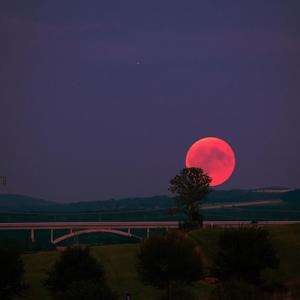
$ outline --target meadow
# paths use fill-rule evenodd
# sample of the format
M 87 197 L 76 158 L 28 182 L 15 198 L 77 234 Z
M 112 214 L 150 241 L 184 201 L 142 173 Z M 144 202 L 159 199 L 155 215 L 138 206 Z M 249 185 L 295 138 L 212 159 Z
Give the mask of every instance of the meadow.
M 139 243 L 122 244 L 98 246 L 92 247 L 92 253 L 104 266 L 107 273 L 107 278 L 110 285 L 119 295 L 121 300 L 123 294 L 127 291 L 131 292 L 135 299 L 144 300 L 151 300 L 156 299 L 162 295 L 161 291 L 149 286 L 144 285 L 139 279 L 135 269 L 136 263 L 136 254 L 139 248 Z M 300 261 L 298 258 L 300 251 L 300 224 L 295 225 L 268 226 L 275 247 L 281 262 L 279 269 L 266 271 L 263 276 L 267 282 L 280 284 L 286 286 L 290 291 L 293 299 L 300 299 Z M 25 296 L 24 300 L 35 300 L 40 299 L 47 300 L 51 299 L 43 284 L 46 274 L 60 254 L 55 250 L 53 251 L 46 251 L 24 254 L 23 257 L 25 263 L 26 277 L 26 281 L 29 286 Z M 218 228 L 214 229 L 207 228 L 191 232 L 190 235 L 198 242 L 202 249 L 206 272 L 210 270 L 212 257 L 216 251 L 216 243 L 219 235 L 222 229 Z M 194 283 L 192 289 L 199 295 L 199 299 L 209 299 L 209 296 L 213 291 L 216 286 L 203 283 Z

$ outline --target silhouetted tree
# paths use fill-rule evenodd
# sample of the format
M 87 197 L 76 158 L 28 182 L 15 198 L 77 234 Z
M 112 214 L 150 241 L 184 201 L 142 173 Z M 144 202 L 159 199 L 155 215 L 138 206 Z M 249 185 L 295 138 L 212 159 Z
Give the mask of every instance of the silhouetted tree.
M 202 217 L 200 213 L 200 205 L 210 191 L 211 191 L 210 186 L 211 178 L 199 168 L 183 168 L 180 173 L 170 180 L 170 185 L 169 189 L 172 193 L 176 194 L 175 198 L 178 210 L 182 210 L 186 215 L 188 219 L 185 225 L 190 228 L 199 227 L 197 226 L 202 225 Z
M 45 284 L 49 289 L 51 293 L 55 298 L 60 299 L 72 295 L 72 291 L 71 290 L 75 288 L 74 293 L 77 293 L 78 299 L 84 299 L 89 300 L 92 298 L 80 298 L 81 292 L 78 287 L 85 288 L 91 287 L 95 290 L 105 292 L 107 296 L 109 293 L 109 289 L 106 282 L 105 272 L 103 266 L 94 257 L 90 255 L 88 247 L 84 249 L 82 248 L 77 247 L 73 248 L 69 248 L 61 254 L 61 256 L 48 273 L 48 277 L 46 279 Z M 109 300 L 115 298 L 103 297 L 104 295 L 99 294 L 96 299 L 102 299 Z
M 159 236 L 153 237 L 143 243 L 138 254 L 138 262 L 137 269 L 143 281 L 161 289 L 167 289 L 168 293 L 168 299 L 171 299 L 171 286 L 172 282 L 179 281 L 187 283 L 200 279 L 202 275 L 202 265 L 201 254 L 194 241 L 181 232 L 176 231 L 174 232 L 170 232 L 164 236 Z
M 225 230 L 220 236 L 218 243 L 218 251 L 214 260 L 216 269 L 215 268 L 216 275 L 225 280 L 243 280 L 246 282 L 256 284 L 260 282 L 261 271 L 267 268 L 277 268 L 279 265 L 279 261 L 267 230 L 256 226 L 251 227 L 241 227 L 237 229 L 233 229 Z
M 0 249 L 0 299 L 8 300 L 13 299 L 16 295 L 20 295 L 20 294 L 24 288 L 23 280 L 24 274 L 24 266 L 19 252 L 15 248 L 9 247 L 3 247 L 3 245 Z

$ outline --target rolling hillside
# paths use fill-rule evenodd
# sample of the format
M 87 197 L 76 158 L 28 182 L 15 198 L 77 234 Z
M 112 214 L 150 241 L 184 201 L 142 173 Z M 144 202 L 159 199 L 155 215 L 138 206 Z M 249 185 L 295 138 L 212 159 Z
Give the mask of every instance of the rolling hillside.
M 99 211 L 108 210 L 140 210 L 163 209 L 172 207 L 175 203 L 173 198 L 165 195 L 149 197 L 144 197 L 117 199 L 90 201 L 85 201 L 69 203 L 59 203 L 22 195 L 0 194 L 0 211 L 13 212 L 44 212 L 48 211 L 69 212 Z M 297 190 L 289 192 L 282 192 L 282 188 L 278 189 L 272 188 L 273 189 L 243 190 L 238 190 L 220 191 L 216 190 L 210 193 L 205 202 L 209 204 L 219 203 L 263 200 L 282 199 L 288 204 L 292 203 L 294 206 L 298 206 L 300 202 L 300 190 Z

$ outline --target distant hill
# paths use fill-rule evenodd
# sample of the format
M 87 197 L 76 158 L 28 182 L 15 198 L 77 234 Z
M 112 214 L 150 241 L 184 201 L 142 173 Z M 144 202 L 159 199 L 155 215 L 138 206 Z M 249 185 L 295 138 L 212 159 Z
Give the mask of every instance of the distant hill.
M 291 191 L 287 193 L 284 194 L 282 198 L 285 201 L 289 203 L 289 205 L 294 206 L 300 206 L 300 189 L 296 189 L 298 190 Z
M 68 204 L 64 204 L 60 205 L 60 209 L 66 211 L 83 211 L 106 210 L 134 210 L 157 209 L 163 209 L 173 207 L 175 203 L 174 199 L 170 197 L 165 195 L 161 195 L 161 196 L 133 198 L 117 199 L 119 200 L 114 199 L 102 201 L 77 202 Z M 219 191 L 215 190 L 211 192 L 205 201 L 205 203 L 212 203 L 235 202 L 248 201 L 263 200 L 280 199 L 285 193 L 276 191 L 272 192 L 260 192 L 249 190 L 239 190 Z
M 65 211 L 72 212 L 87 211 L 110 210 L 134 210 L 159 209 L 168 208 L 174 206 L 174 200 L 167 196 L 158 196 L 142 198 L 134 198 L 116 199 L 92 201 L 87 201 L 68 203 L 59 203 L 22 195 L 4 194 L 0 194 L 0 211 L 13 212 L 26 212 Z
M 54 209 L 59 206 L 59 205 L 54 202 L 48 201 L 41 199 L 23 195 L 7 194 L 0 194 L 0 210 L 3 211 L 41 211 L 50 210 Z
M 78 202 L 67 204 L 63 204 L 59 207 L 63 210 L 68 211 L 83 211 L 106 210 L 137 210 L 154 209 L 158 209 L 169 208 L 174 206 L 174 200 L 167 196 L 164 195 L 160 196 L 133 198 L 115 199 L 100 201 L 101 200 L 96 201 Z
M 271 187 L 267 187 L 259 188 L 252 191 L 256 192 L 273 193 L 283 193 L 292 191 L 295 190 L 287 187 L 281 186 L 269 186 Z
M 69 203 L 58 203 L 28 196 L 7 194 L 0 194 L 0 211 L 6 211 L 10 212 L 14 211 L 18 212 L 59 211 L 71 212 L 88 211 L 113 210 L 140 210 L 163 209 L 169 208 L 175 205 L 174 199 L 165 195 L 150 197 L 141 197 L 131 198 L 90 201 L 85 201 Z M 287 192 L 282 192 L 283 188 L 278 189 L 276 190 L 273 186 L 272 191 L 262 191 L 265 189 L 247 190 L 236 190 L 220 191 L 216 190 L 209 194 L 209 196 L 204 203 L 213 203 L 236 202 L 261 200 L 282 199 L 287 202 L 295 201 L 300 198 L 300 190 L 298 190 Z
M 209 194 L 207 198 L 206 202 L 210 203 L 221 202 L 226 202 L 231 201 L 229 202 L 251 201 L 262 200 L 281 199 L 281 198 L 285 193 L 280 190 L 266 191 L 262 191 L 261 189 L 257 189 L 255 190 L 216 190 Z

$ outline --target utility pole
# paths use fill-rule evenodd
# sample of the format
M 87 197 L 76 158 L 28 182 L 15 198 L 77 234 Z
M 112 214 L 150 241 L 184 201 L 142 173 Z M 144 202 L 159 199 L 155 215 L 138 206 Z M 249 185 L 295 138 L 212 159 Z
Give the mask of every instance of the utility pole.
M 0 176 L 0 193 L 8 193 L 7 184 L 7 177 L 5 176 Z

